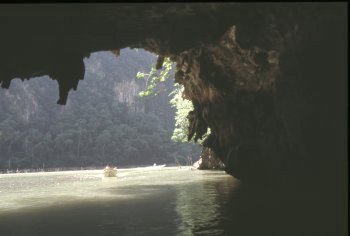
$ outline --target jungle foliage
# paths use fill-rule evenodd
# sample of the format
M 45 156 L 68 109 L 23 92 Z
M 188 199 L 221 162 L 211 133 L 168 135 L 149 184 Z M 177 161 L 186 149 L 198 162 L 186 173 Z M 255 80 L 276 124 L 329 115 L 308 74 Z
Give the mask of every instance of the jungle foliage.
M 15 79 L 9 90 L 0 90 L 0 170 L 30 168 L 45 168 L 103 166 L 107 164 L 122 166 L 149 165 L 155 163 L 165 163 L 169 164 L 178 162 L 185 164 L 189 157 L 194 159 L 198 158 L 200 150 L 197 145 L 176 143 L 171 140 L 173 135 L 175 110 L 169 104 L 169 100 L 173 100 L 168 95 L 173 89 L 173 81 L 164 81 L 156 97 L 139 98 L 138 92 L 144 90 L 154 80 L 136 80 L 134 75 L 138 72 L 152 71 L 152 65 L 156 59 L 154 55 L 140 50 L 122 50 L 121 56 L 117 58 L 110 52 L 96 53 L 85 61 L 86 68 L 85 79 L 79 83 L 78 90 L 70 93 L 68 102 L 66 106 L 55 105 L 58 95 L 56 82 L 48 79 L 39 78 L 23 82 Z

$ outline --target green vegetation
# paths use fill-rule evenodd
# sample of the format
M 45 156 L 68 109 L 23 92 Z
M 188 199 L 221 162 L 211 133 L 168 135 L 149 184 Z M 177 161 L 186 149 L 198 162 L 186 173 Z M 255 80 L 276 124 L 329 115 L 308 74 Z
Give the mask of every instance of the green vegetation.
M 170 100 L 170 105 L 171 103 L 172 107 L 176 108 L 175 119 L 175 128 L 171 139 L 176 142 L 188 142 L 188 132 L 189 122 L 187 118 L 188 114 L 192 109 L 193 111 L 193 106 L 192 102 L 182 97 L 182 93 L 184 89 L 183 85 L 178 84 L 174 84 L 174 90 L 169 94 L 174 97 Z
M 159 88 L 159 83 L 164 82 L 170 77 L 173 71 L 172 72 L 173 65 L 170 60 L 170 58 L 165 58 L 163 63 L 163 67 L 161 70 L 157 70 L 155 65 L 153 66 L 152 67 L 149 73 L 138 72 L 136 76 L 138 78 L 136 79 L 141 79 L 146 81 L 146 86 L 145 90 L 140 92 L 139 95 L 142 97 L 150 96 L 154 96 L 158 95 L 161 91 L 165 91 L 160 89 Z
M 188 100 L 183 98 L 182 94 L 184 89 L 183 85 L 178 84 L 174 84 L 173 89 L 169 95 L 173 98 L 170 101 L 171 106 L 176 109 L 175 118 L 175 127 L 171 139 L 176 142 L 183 142 L 181 143 L 193 142 L 192 140 L 188 140 L 188 132 L 189 122 L 187 118 L 189 112 L 194 109 L 192 102 Z M 157 71 L 155 63 L 149 73 L 138 72 L 136 76 L 138 79 L 142 79 L 147 81 L 145 90 L 139 93 L 140 97 L 145 97 L 154 96 L 158 95 L 161 90 L 162 86 L 165 82 L 174 77 L 174 63 L 171 62 L 170 58 L 164 58 L 163 67 Z M 210 132 L 209 128 L 207 132 L 203 137 L 203 139 L 199 141 L 200 145 Z
M 149 71 L 155 60 L 155 56 L 140 50 L 122 50 L 121 56 L 117 58 L 110 52 L 93 54 L 90 59 L 85 61 L 86 65 L 85 79 L 79 83 L 79 89 L 70 93 L 68 102 L 66 106 L 56 105 L 57 95 L 57 83 L 51 80 L 38 78 L 27 82 L 14 81 L 9 90 L 0 90 L 0 170 L 30 168 L 84 167 L 91 166 L 103 166 L 107 164 L 122 166 L 135 165 L 149 165 L 155 163 L 174 163 L 179 161 L 184 165 L 189 157 L 196 159 L 199 155 L 200 150 L 197 145 L 176 143 L 171 140 L 174 128 L 174 122 L 175 110 L 169 106 L 169 93 L 173 88 L 173 81 L 162 81 L 161 77 L 167 75 L 159 73 L 159 80 L 163 83 L 157 97 L 148 97 L 142 100 L 138 96 L 138 92 L 157 80 L 134 80 L 135 74 L 140 71 Z

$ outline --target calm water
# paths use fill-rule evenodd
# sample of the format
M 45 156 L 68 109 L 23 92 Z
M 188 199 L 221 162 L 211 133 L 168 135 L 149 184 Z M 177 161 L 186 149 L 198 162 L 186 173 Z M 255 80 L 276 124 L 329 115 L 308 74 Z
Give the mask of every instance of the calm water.
M 119 169 L 117 178 L 104 178 L 101 170 L 64 172 L 13 174 L 0 175 L 0 236 L 81 235 L 87 236 L 94 235 L 191 235 L 266 236 L 326 236 L 347 235 L 347 194 L 338 191 L 324 180 L 317 181 L 317 189 L 310 185 L 294 186 L 284 182 L 283 189 L 276 187 L 272 189 L 262 185 L 248 187 L 221 171 L 202 171 L 173 168 L 165 168 L 161 170 L 155 170 L 144 168 Z
M 89 171 L 14 174 L 0 175 L 0 235 L 142 235 L 221 235 L 225 233 L 222 224 L 224 217 L 222 209 L 228 201 L 230 194 L 239 184 L 237 180 L 221 171 L 201 171 L 168 167 L 160 170 L 154 170 L 147 168 L 119 169 L 117 178 L 104 178 L 101 170 Z

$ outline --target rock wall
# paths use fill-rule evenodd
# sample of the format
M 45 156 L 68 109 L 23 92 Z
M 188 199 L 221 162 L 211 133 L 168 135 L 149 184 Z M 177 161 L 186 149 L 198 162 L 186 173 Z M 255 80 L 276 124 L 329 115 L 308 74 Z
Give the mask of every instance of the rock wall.
M 279 53 L 274 50 L 267 51 L 258 47 L 246 50 L 239 47 L 236 41 L 236 27 L 232 26 L 217 43 L 197 48 L 184 52 L 177 57 L 177 65 L 176 82 L 183 84 L 185 88 L 184 96 L 193 102 L 194 110 L 189 115 L 190 122 L 189 133 L 189 139 L 194 135 L 195 140 L 201 138 L 209 126 L 212 134 L 204 141 L 204 146 L 212 149 L 217 157 L 227 166 L 226 171 L 241 179 L 245 173 L 269 171 L 273 168 L 280 168 L 283 161 L 279 158 L 286 158 L 287 139 L 283 137 L 285 131 L 281 125 L 277 126 L 279 121 L 274 111 L 273 96 L 274 96 L 276 75 L 279 69 Z M 284 139 L 283 144 L 275 141 L 279 139 Z M 255 166 L 259 167 L 252 170 Z
M 194 168 L 202 170 L 224 170 L 225 168 L 225 166 L 223 162 L 218 158 L 216 156 L 212 149 L 211 149 L 207 147 L 203 147 L 201 155 L 199 160 L 193 164 Z
M 204 142 L 225 164 L 227 172 L 240 179 L 255 181 L 262 178 L 278 179 L 285 177 L 316 181 L 321 176 L 329 181 L 341 178 L 345 181 L 346 171 L 345 123 L 346 65 L 346 53 L 340 49 L 346 45 L 346 32 L 344 22 L 346 15 L 345 10 L 331 5 L 320 7 L 305 6 L 298 8 L 271 8 L 263 13 L 258 11 L 249 23 L 233 26 L 216 42 L 193 48 L 182 53 L 176 57 L 177 66 L 176 81 L 185 86 L 184 96 L 193 101 L 195 109 L 189 114 L 190 124 L 189 138 L 200 139 L 209 126 L 212 130 L 211 135 Z M 251 34 L 247 34 L 245 27 L 250 27 Z

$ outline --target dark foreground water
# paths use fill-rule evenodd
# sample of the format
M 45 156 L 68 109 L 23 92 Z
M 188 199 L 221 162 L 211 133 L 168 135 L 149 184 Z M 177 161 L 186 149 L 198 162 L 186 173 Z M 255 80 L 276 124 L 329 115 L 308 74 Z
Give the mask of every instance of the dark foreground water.
M 16 174 L 0 175 L 0 236 L 23 235 L 41 235 L 163 235 L 344 235 L 346 228 L 345 221 L 340 219 L 346 211 L 341 212 L 332 205 L 333 198 L 326 199 L 327 205 L 322 201 L 323 197 L 316 198 L 317 194 L 309 194 L 301 192 L 271 190 L 263 187 L 245 188 L 234 178 L 220 171 L 199 171 L 186 168 L 164 168 L 160 170 L 149 168 L 119 169 L 117 178 L 103 178 L 101 170 L 89 171 Z

